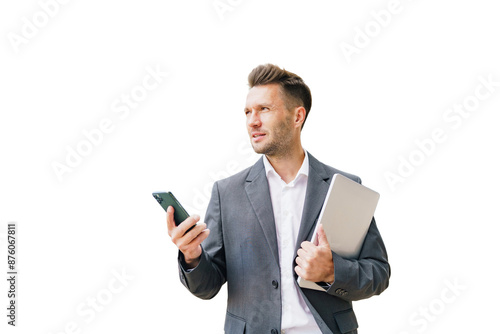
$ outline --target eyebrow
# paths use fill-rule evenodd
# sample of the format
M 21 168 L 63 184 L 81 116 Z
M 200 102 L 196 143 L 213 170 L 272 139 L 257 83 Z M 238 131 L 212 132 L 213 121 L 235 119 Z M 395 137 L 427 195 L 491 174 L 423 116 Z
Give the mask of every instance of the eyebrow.
M 270 108 L 274 107 L 274 105 L 269 103 L 270 104 L 265 104 L 265 103 L 263 104 L 259 104 L 255 106 L 258 108 L 266 107 Z M 247 107 L 246 107 L 245 106 L 244 111 L 247 111 L 251 109 Z

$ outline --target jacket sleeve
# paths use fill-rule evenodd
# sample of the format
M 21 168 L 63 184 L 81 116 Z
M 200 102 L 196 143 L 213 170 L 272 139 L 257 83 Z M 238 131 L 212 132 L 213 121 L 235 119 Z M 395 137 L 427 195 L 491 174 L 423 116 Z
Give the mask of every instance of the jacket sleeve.
M 217 294 L 222 286 L 226 281 L 226 269 L 221 216 L 220 200 L 217 181 L 213 187 L 210 201 L 206 212 L 205 221 L 210 232 L 209 236 L 202 244 L 202 252 L 200 262 L 197 267 L 187 270 L 183 255 L 179 250 L 178 262 L 180 279 L 182 283 L 191 293 L 200 298 L 205 299 L 211 299 Z
M 326 292 L 330 294 L 349 301 L 364 299 L 381 293 L 388 287 L 390 275 L 390 267 L 386 250 L 383 241 L 376 225 L 375 219 L 373 218 L 360 253 L 357 259 L 346 259 L 333 252 L 334 272 L 335 277 L 333 283 Z

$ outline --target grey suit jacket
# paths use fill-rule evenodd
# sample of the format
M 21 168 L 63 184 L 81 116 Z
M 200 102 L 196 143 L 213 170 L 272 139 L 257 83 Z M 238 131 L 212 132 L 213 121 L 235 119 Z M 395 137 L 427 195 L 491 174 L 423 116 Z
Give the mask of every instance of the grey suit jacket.
M 262 158 L 255 165 L 228 178 L 218 181 L 214 185 L 205 220 L 211 233 L 202 245 L 203 251 L 199 265 L 191 271 L 186 271 L 182 255 L 179 251 L 179 271 L 181 282 L 197 297 L 207 299 L 214 297 L 226 281 L 228 290 L 227 311 L 224 329 L 226 333 L 245 333 L 250 334 L 279 333 L 281 324 L 280 272 L 275 224 L 268 183 Z M 301 289 L 305 300 L 323 333 L 356 333 L 358 325 L 352 307 L 352 301 L 366 298 L 380 293 L 386 289 L 389 283 L 390 271 L 386 250 L 374 219 L 370 227 L 358 259 L 345 259 L 332 252 L 336 279 L 329 289 L 324 291 Z M 304 208 L 295 251 L 299 249 L 302 241 L 310 240 L 332 177 L 337 172 L 361 183 L 359 177 L 345 173 L 323 164 L 309 154 L 310 166 Z

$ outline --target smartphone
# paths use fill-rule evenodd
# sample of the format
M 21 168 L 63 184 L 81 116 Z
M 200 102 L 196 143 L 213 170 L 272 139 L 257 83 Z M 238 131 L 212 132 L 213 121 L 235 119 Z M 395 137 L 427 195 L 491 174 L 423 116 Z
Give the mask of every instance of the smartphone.
M 169 206 L 171 206 L 174 208 L 174 221 L 177 226 L 190 216 L 171 192 L 154 192 L 152 195 L 158 202 L 166 212 Z

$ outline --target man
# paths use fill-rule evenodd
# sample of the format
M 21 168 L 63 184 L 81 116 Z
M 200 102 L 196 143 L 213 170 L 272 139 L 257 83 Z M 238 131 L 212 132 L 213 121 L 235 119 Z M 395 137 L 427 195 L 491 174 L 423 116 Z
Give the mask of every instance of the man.
M 259 65 L 249 75 L 249 87 L 245 109 L 247 129 L 254 151 L 264 155 L 255 165 L 237 174 L 215 183 L 206 215 L 206 223 L 198 223 L 200 217 L 192 216 L 176 227 L 173 218 L 173 207 L 167 210 L 168 233 L 179 249 L 179 272 L 182 283 L 196 296 L 207 300 L 214 297 L 224 283 L 228 284 L 228 303 L 224 329 L 226 333 L 289 334 L 312 333 L 357 333 L 357 322 L 352 307 L 352 301 L 366 298 L 380 293 L 388 287 L 390 270 L 385 247 L 373 219 L 358 259 L 345 259 L 331 251 L 323 230 L 319 227 L 318 246 L 308 241 L 311 237 L 331 180 L 336 172 L 361 183 L 357 176 L 345 173 L 321 163 L 302 148 L 300 135 L 311 106 L 311 91 L 299 76 L 273 65 Z M 302 289 L 297 284 L 297 275 L 307 280 L 319 282 L 325 291 Z M 196 224 L 191 231 L 184 233 Z

